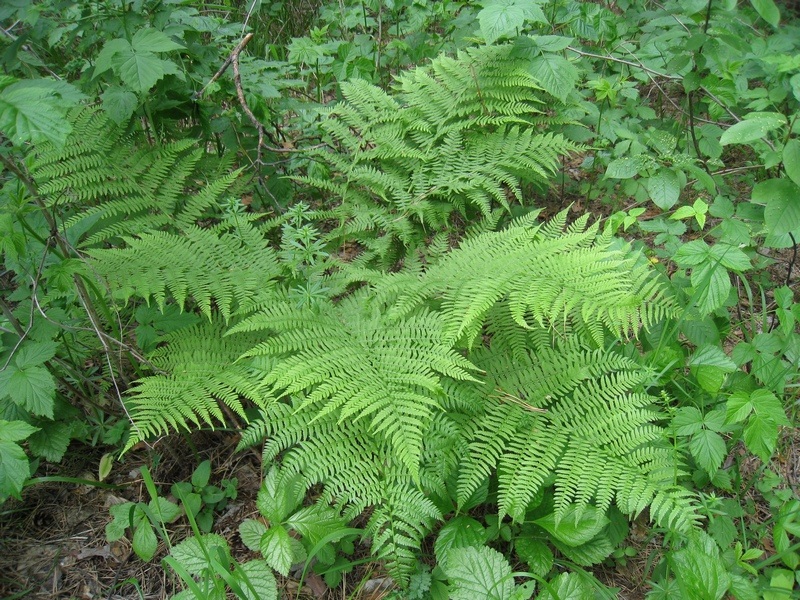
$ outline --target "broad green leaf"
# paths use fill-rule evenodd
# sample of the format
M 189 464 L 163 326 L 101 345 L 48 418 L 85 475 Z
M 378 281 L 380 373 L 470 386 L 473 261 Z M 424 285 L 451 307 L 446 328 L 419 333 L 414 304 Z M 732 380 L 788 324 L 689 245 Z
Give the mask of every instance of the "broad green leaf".
M 239 526 L 239 533 L 242 540 L 246 547 L 254 551 L 258 551 L 260 548 L 261 540 L 264 534 L 267 530 L 267 527 L 259 521 L 252 519 L 245 519 Z
M 779 179 L 772 179 L 758 183 L 752 190 L 751 198 L 754 203 L 765 205 L 764 220 L 772 235 L 779 235 L 786 234 L 800 227 L 800 186 L 788 179 L 781 178 Z
M 295 553 L 293 544 L 288 532 L 281 525 L 273 525 L 264 534 L 261 539 L 260 546 L 260 551 L 269 565 L 276 571 L 282 575 L 288 576 L 291 566 L 295 561 Z
M 197 467 L 192 474 L 191 481 L 193 487 L 198 488 L 202 488 L 208 485 L 211 473 L 211 464 L 209 460 L 204 460 Z
M 35 415 L 44 416 L 52 419 L 53 415 L 55 395 L 55 382 L 52 376 L 46 368 L 39 366 L 33 366 L 22 369 L 12 363 L 4 371 L 0 372 L 0 398 L 7 396 L 14 402 Z
M 672 171 L 668 169 L 662 169 L 657 173 L 646 181 L 646 188 L 651 199 L 657 206 L 663 210 L 669 210 L 678 201 L 680 194 L 680 184 L 677 175 Z
M 134 511 L 136 511 L 136 505 L 131 502 L 123 502 L 125 503 L 110 505 L 109 512 L 112 517 L 112 521 L 108 522 L 105 528 L 106 537 L 109 542 L 115 541 L 123 537 L 127 528 L 131 526 Z
M 600 563 L 610 556 L 614 550 L 614 546 L 606 535 L 599 535 L 588 542 L 584 544 L 573 547 L 555 540 L 553 542 L 559 552 L 565 556 L 571 561 L 579 565 L 587 567 Z
M 339 515 L 336 510 L 328 506 L 320 504 L 313 505 L 301 508 L 284 521 L 284 525 L 300 534 L 306 543 L 312 546 L 324 538 L 332 542 L 338 540 L 352 532 L 347 526 L 346 520 Z
M 800 186 L 800 139 L 795 138 L 788 141 L 784 147 L 782 155 L 784 168 L 788 177 L 797 185 Z
M 24 80 L 7 87 L 0 92 L 0 131 L 4 134 L 16 145 L 29 141 L 35 143 L 50 141 L 58 145 L 63 144 L 72 128 L 64 116 L 64 101 L 60 99 L 49 90 L 30 84 Z
M 114 461 L 114 454 L 109 452 L 104 454 L 101 458 L 98 468 L 98 480 L 102 482 L 106 479 L 111 472 L 113 467 Z
M 708 473 L 713 474 L 721 465 L 726 455 L 726 447 L 724 439 L 717 433 L 707 429 L 703 429 L 693 435 L 689 445 L 690 451 L 692 455 L 701 467 L 705 469 Z
M 736 365 L 731 358 L 730 359 L 718 345 L 708 344 L 696 350 L 689 361 L 689 366 L 712 366 L 717 367 L 726 372 L 732 372 L 736 370 Z
M 454 548 L 449 552 L 449 558 L 443 569 L 450 583 L 450 600 L 508 600 L 514 592 L 514 581 L 510 565 L 500 553 L 488 547 L 476 547 Z
M 719 262 L 722 266 L 730 270 L 742 272 L 750 269 L 751 265 L 750 260 L 746 253 L 739 248 L 729 244 L 721 243 L 717 243 L 710 247 L 709 252 L 711 257 L 715 262 Z
M 695 299 L 699 311 L 703 314 L 708 314 L 723 306 L 729 295 L 732 288 L 728 271 L 717 265 L 710 264 L 693 270 L 691 277 L 691 282 L 695 290 Z
M 623 157 L 613 160 L 608 166 L 605 174 L 605 178 L 624 179 L 634 178 L 639 172 L 642 162 L 636 158 L 632 157 Z
M 481 32 L 487 44 L 491 44 L 501 37 L 518 34 L 527 20 L 536 22 L 547 23 L 547 19 L 539 6 L 535 5 L 532 0 L 488 0 L 483 4 L 484 8 L 478 13 L 478 19 L 480 26 Z
M 774 27 L 777 27 L 780 21 L 780 13 L 778 8 L 773 0 L 750 0 L 753 7 L 757 12 L 761 18 Z
M 800 72 L 791 77 L 789 81 L 792 88 L 792 92 L 796 100 L 800 102 Z
M 710 249 L 707 243 L 702 240 L 693 240 L 680 246 L 674 255 L 673 260 L 682 267 L 693 267 L 704 263 L 708 261 L 710 256 Z
M 578 72 L 575 66 L 564 58 L 555 54 L 546 53 L 530 61 L 529 71 L 538 81 L 539 85 L 549 93 L 563 101 L 565 101 L 570 92 L 574 89 L 578 78 Z
M 764 137 L 770 132 L 786 124 L 786 117 L 779 113 L 760 113 L 752 118 L 746 118 L 727 129 L 722 135 L 720 139 L 720 144 L 724 145 L 733 144 L 743 144 L 755 141 Z
M 230 551 L 227 541 L 222 536 L 215 534 L 207 534 L 198 538 L 194 536 L 173 547 L 170 553 L 191 575 L 200 576 L 205 570 L 211 568 L 206 557 L 206 553 L 217 560 L 223 559 L 223 563 L 230 563 Z
M 23 421 L 8 421 L 0 419 L 0 441 L 17 442 L 25 439 L 38 430 L 39 429 Z
M 143 520 L 135 527 L 132 543 L 133 550 L 143 561 L 148 562 L 153 558 L 157 550 L 158 543 L 156 535 L 149 521 Z
M 589 585 L 578 573 L 572 572 L 567 572 L 562 574 L 550 581 L 548 586 L 542 586 L 542 592 L 537 596 L 537 600 L 595 600 L 595 596 Z M 552 587 L 553 592 L 549 591 Z
M 131 45 L 127 40 L 119 38 L 107 41 L 95 59 L 94 70 L 94 77 L 99 75 L 114 67 L 114 58 L 117 53 L 124 51 L 131 52 Z
M 730 576 L 719 556 L 707 553 L 703 547 L 691 546 L 680 550 L 672 552 L 668 557 L 669 563 L 674 573 L 681 592 L 680 597 L 695 600 L 720 600 L 725 594 L 731 583 Z
M 299 474 L 288 478 L 283 477 L 277 467 L 272 467 L 265 477 L 257 497 L 256 505 L 262 515 L 272 523 L 281 523 L 300 506 L 305 496 L 306 489 Z
M 775 449 L 778 433 L 778 425 L 772 420 L 753 413 L 745 426 L 744 431 L 744 440 L 747 448 L 764 462 L 768 463 Z
M 181 514 L 181 507 L 175 503 L 170 501 L 166 498 L 160 496 L 148 502 L 148 506 L 156 518 L 163 520 L 164 523 L 169 523 L 173 521 Z
M 153 28 L 145 28 L 137 31 L 134 35 L 131 41 L 131 46 L 138 52 L 151 52 L 155 53 L 183 49 L 182 45 L 175 42 L 171 39 L 163 32 Z
M 277 583 L 270 567 L 265 561 L 256 559 L 238 566 L 234 571 L 232 575 L 239 581 L 244 594 L 243 600 L 277 600 L 278 596 Z
M 554 556 L 552 551 L 548 545 L 542 541 L 531 537 L 525 537 L 521 536 L 515 540 L 515 549 L 518 556 L 522 560 L 527 564 L 530 571 L 539 576 L 543 577 L 551 570 L 554 563 Z
M 131 47 L 118 51 L 113 58 L 113 64 L 123 82 L 137 93 L 145 93 L 157 83 L 165 74 L 163 61 L 151 52 L 137 50 Z
M 41 365 L 54 357 L 60 343 L 53 341 L 46 341 L 42 342 L 29 342 L 22 345 L 13 360 L 19 368 L 24 368 Z
M 686 436 L 694 434 L 698 432 L 702 429 L 703 419 L 702 413 L 695 407 L 689 406 L 685 406 L 677 409 L 672 420 L 672 427 L 674 428 L 676 435 L 682 436 Z
M 103 108 L 112 120 L 119 124 L 127 123 L 139 104 L 137 96 L 134 93 L 119 86 L 110 86 L 101 96 L 102 104 Z
M 570 546 L 577 546 L 587 543 L 593 538 L 608 524 L 609 520 L 602 511 L 590 505 L 582 507 L 572 504 L 565 511 L 560 521 L 556 521 L 554 512 L 534 521 L 549 532 L 558 540 Z
M 64 421 L 49 421 L 41 423 L 39 431 L 29 437 L 29 449 L 32 455 L 42 457 L 51 462 L 55 463 L 60 461 L 66 452 L 72 436 L 72 424 Z
M 791 423 L 787 417 L 783 406 L 780 401 L 770 390 L 758 389 L 750 393 L 750 402 L 752 403 L 754 412 L 763 417 L 773 421 L 778 425 L 791 426 Z
M 10 441 L 0 441 L 0 505 L 10 496 L 20 498 L 24 483 L 30 476 L 30 463 L 23 449 L 17 444 Z M 0 421 L 0 426 L 7 421 Z
M 725 370 L 711 366 L 700 366 L 691 368 L 701 388 L 706 391 L 713 394 L 717 393 L 721 388 L 724 383 L 726 378 L 726 374 Z
M 446 564 L 448 552 L 454 548 L 459 548 L 471 546 L 482 546 L 486 541 L 486 531 L 482 524 L 476 520 L 467 516 L 463 515 L 454 518 L 447 523 L 440 531 L 436 539 L 434 550 L 438 563 L 441 565 Z

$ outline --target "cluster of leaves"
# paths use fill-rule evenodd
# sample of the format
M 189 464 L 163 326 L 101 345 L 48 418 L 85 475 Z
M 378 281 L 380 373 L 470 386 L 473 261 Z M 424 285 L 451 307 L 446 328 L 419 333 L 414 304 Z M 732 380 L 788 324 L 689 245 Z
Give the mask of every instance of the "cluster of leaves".
M 19 2 L 0 7 L 3 76 L 0 80 L 0 253 L 3 258 L 0 334 L 0 500 L 20 495 L 38 460 L 60 461 L 72 441 L 128 448 L 153 435 L 228 421 L 220 403 L 250 422 L 242 445 L 264 443 L 265 479 L 257 504 L 262 518 L 241 524 L 242 540 L 263 557 L 240 565 L 212 526 L 213 510 L 235 492 L 210 486 L 204 468 L 173 488 L 194 528 L 194 537 L 172 548 L 166 562 L 188 586 L 182 597 L 277 598 L 276 577 L 318 571 L 332 586 L 353 566 L 356 541 L 363 538 L 410 598 L 513 598 L 612 595 L 585 568 L 626 557 L 627 518 L 650 506 L 654 535 L 665 532 L 665 550 L 650 572 L 652 598 L 779 598 L 798 588 L 798 501 L 771 463 L 797 410 L 791 403 L 800 366 L 800 310 L 792 284 L 800 217 L 800 25 L 772 0 L 615 1 L 533 0 L 252 3 L 225 16 L 211 6 L 155 2 Z M 134 545 L 147 560 L 157 553 L 157 537 L 181 510 L 151 490 L 152 502 L 114 506 L 110 537 L 132 530 Z M 535 207 L 557 176 L 561 202 L 596 207 L 607 215 L 602 236 L 583 221 L 535 226 Z M 579 150 L 583 163 L 559 171 L 559 157 Z M 769 519 L 755 519 L 750 489 L 769 510 Z M 229 54 L 249 30 L 251 50 Z M 426 536 L 433 540 L 433 557 L 420 554 Z M 527 564 L 527 582 L 520 584 L 515 564 Z M 370 515 L 360 530 L 348 526 L 360 514 Z M 764 465 L 752 476 L 751 455 Z

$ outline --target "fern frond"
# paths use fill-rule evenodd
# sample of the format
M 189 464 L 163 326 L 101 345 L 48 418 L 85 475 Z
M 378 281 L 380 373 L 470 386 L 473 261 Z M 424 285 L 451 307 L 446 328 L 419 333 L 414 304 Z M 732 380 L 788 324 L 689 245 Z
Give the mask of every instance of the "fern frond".
M 236 361 L 243 352 L 254 344 L 257 338 L 251 334 L 224 337 L 224 324 L 211 321 L 183 329 L 165 337 L 164 345 L 153 353 L 149 360 L 161 373 L 143 378 L 135 384 L 127 401 L 135 425 L 126 449 L 147 437 L 164 434 L 173 429 L 189 430 L 204 424 L 213 427 L 215 423 L 224 423 L 225 419 L 218 402 L 222 402 L 241 417 L 246 419 L 242 399 L 246 399 L 257 405 L 265 405 L 269 397 L 267 388 L 262 383 L 264 374 L 256 361 Z
M 168 294 L 183 308 L 191 297 L 207 317 L 212 319 L 212 304 L 227 321 L 236 310 L 242 310 L 262 304 L 271 296 L 270 289 L 275 279 L 281 272 L 275 253 L 249 223 L 243 220 L 236 229 L 228 232 L 189 227 L 183 235 L 160 232 L 145 233 L 138 238 L 125 238 L 127 248 L 90 250 L 86 253 L 93 258 L 93 268 L 124 301 L 135 295 L 148 300 L 153 299 L 161 308 L 165 305 Z

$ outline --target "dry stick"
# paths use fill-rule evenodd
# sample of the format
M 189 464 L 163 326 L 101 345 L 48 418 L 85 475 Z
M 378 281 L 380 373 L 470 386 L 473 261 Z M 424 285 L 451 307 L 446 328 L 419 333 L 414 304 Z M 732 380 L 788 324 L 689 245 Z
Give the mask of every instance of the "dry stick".
M 75 273 L 73 280 L 79 299 L 88 317 L 89 321 L 103 348 L 111 379 L 119 402 L 127 417 L 140 437 L 142 433 L 131 417 L 122 398 L 122 394 L 117 381 L 110 358 L 111 350 L 103 335 L 101 323 L 88 291 L 79 276 Z M 46 221 L 52 237 L 65 257 L 70 256 L 71 252 L 68 243 L 61 234 L 53 217 L 42 200 L 32 179 L 26 174 L 12 161 L 0 153 L 0 162 L 14 174 L 23 184 Z

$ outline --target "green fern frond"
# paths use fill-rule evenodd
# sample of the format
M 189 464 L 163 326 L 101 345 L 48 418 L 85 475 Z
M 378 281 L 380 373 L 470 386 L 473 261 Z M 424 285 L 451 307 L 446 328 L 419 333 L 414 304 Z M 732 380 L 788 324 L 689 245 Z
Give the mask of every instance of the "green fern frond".
M 442 374 L 456 379 L 471 379 L 472 365 L 442 342 L 440 324 L 434 315 L 423 312 L 402 321 L 391 320 L 379 312 L 364 309 L 362 296 L 356 293 L 336 306 L 322 307 L 318 310 L 300 309 L 289 303 L 276 303 L 236 327 L 234 331 L 266 329 L 274 335 L 253 348 L 247 355 L 275 357 L 281 359 L 266 379 L 276 396 L 307 393 L 303 406 L 320 405 L 318 419 L 335 412 L 339 423 L 365 419 L 370 423 L 370 431 L 390 443 L 397 460 L 405 465 L 413 478 L 418 481 L 424 434 L 439 403 L 442 392 L 439 379 Z
M 135 384 L 127 401 L 134 424 L 133 432 L 126 449 L 147 437 L 164 434 L 171 430 L 186 430 L 206 424 L 211 427 L 216 423 L 225 423 L 225 417 L 219 405 L 220 401 L 245 419 L 243 398 L 257 405 L 265 405 L 269 389 L 262 383 L 264 374 L 256 361 L 237 361 L 240 355 L 257 341 L 257 337 L 251 334 L 224 337 L 225 327 L 221 322 L 211 321 L 177 331 L 165 337 L 164 345 L 150 356 L 151 363 L 162 373 L 143 378 Z
M 460 52 L 457 57 L 438 56 L 429 66 L 414 69 L 399 76 L 392 95 L 362 80 L 342 84 L 343 102 L 330 109 L 321 125 L 332 151 L 318 150 L 314 158 L 328 166 L 328 174 L 298 179 L 322 190 L 334 192 L 343 202 L 335 209 L 342 224 L 358 219 L 357 211 L 374 204 L 387 210 L 388 219 L 365 222 L 339 233 L 353 235 L 360 242 L 370 226 L 374 236 L 399 234 L 389 223 L 403 219 L 418 228 L 441 230 L 454 210 L 469 219 L 489 219 L 496 207 L 509 211 L 511 201 L 523 202 L 522 184 L 546 185 L 558 169 L 559 158 L 579 148 L 559 134 L 544 131 L 549 121 L 543 111 L 561 105 L 540 88 L 526 67 L 526 59 L 514 55 L 512 45 Z M 407 249 L 420 241 L 418 236 L 401 240 Z
M 206 317 L 212 319 L 212 305 L 227 321 L 236 310 L 244 310 L 263 304 L 271 295 L 270 289 L 281 270 L 275 253 L 249 223 L 242 219 L 236 227 L 227 231 L 189 227 L 182 235 L 160 232 L 145 233 L 138 238 L 125 238 L 127 248 L 92 250 L 87 252 L 97 273 L 104 278 L 119 297 L 126 301 L 134 295 L 147 300 L 153 299 L 162 309 L 169 294 L 182 308 L 191 297 Z

